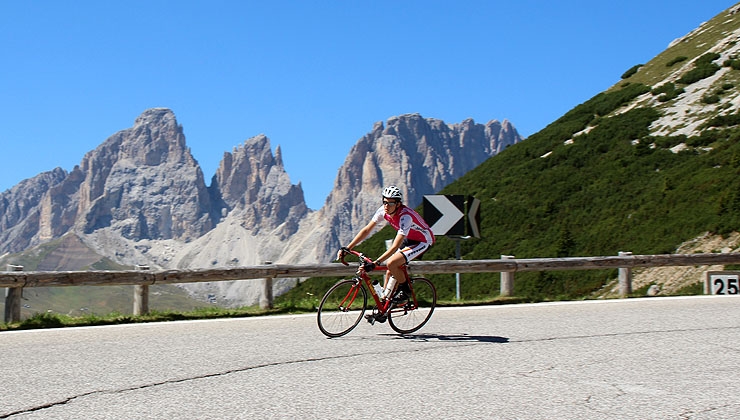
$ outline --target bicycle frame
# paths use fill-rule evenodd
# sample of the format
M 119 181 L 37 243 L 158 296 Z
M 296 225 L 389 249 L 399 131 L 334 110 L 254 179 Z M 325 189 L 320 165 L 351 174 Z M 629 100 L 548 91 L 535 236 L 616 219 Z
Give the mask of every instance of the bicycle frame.
M 372 279 L 365 270 L 364 264 L 360 264 L 355 277 L 358 281 L 358 285 L 364 283 L 372 296 L 380 313 L 385 315 L 392 307 L 391 299 L 381 300 L 372 284 Z M 408 273 L 407 265 L 405 264 L 401 267 L 411 292 L 409 299 L 410 308 L 403 307 L 396 308 L 400 310 L 417 309 L 417 303 L 411 280 Z M 361 253 L 350 249 L 349 253 L 358 257 L 361 262 L 373 264 L 372 260 L 365 256 Z M 388 269 L 387 266 L 374 266 L 372 272 L 381 272 L 385 273 Z M 355 298 L 359 290 L 355 290 L 351 297 L 350 304 Z M 341 260 L 344 265 L 350 265 L 344 260 L 344 255 Z
M 369 290 L 375 303 L 372 314 L 364 316 L 371 323 L 388 321 L 391 328 L 401 334 L 413 333 L 425 325 L 430 318 L 436 305 L 436 289 L 430 281 L 423 277 L 409 278 L 408 267 L 403 266 L 403 273 L 406 277 L 410 294 L 408 300 L 402 303 L 394 303 L 392 299 L 381 299 L 373 286 L 370 276 L 371 272 L 387 273 L 387 266 L 375 266 L 371 260 L 360 253 L 345 249 L 340 261 L 345 265 L 349 265 L 344 259 L 345 254 L 353 254 L 360 259 L 359 267 L 354 278 L 340 280 L 328 290 L 320 301 L 317 312 L 317 324 L 322 333 L 331 338 L 340 337 L 350 332 L 360 323 L 368 307 L 367 290 Z

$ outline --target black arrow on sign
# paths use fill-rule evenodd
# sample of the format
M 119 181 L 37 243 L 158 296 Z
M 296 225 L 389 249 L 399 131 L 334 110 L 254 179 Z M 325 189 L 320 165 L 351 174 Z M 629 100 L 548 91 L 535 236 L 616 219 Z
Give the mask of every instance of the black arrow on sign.
M 480 200 L 471 196 L 468 196 L 467 203 L 467 211 L 466 215 L 467 221 L 467 233 L 468 235 L 476 238 L 480 238 L 480 215 L 479 211 L 480 207 Z
M 461 236 L 465 234 L 465 197 L 461 195 L 425 195 L 423 199 L 423 204 L 424 218 L 430 226 L 435 236 L 449 235 L 450 236 Z

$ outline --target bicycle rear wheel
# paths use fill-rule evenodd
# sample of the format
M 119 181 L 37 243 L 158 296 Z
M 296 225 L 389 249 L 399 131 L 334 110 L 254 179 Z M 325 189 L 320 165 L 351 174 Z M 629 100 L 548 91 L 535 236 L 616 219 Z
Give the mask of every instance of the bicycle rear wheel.
M 425 325 L 431 317 L 435 307 L 437 298 L 436 289 L 432 283 L 426 278 L 419 277 L 411 279 L 411 282 L 413 291 L 412 296 L 406 304 L 397 308 L 392 309 L 388 315 L 388 322 L 392 329 L 399 333 L 404 334 L 415 332 Z
M 367 306 L 367 292 L 362 286 L 360 279 L 345 279 L 338 282 L 328 290 L 322 299 L 318 307 L 317 320 L 318 326 L 322 333 L 329 337 L 339 337 L 348 333 L 357 326 L 362 319 L 364 313 Z

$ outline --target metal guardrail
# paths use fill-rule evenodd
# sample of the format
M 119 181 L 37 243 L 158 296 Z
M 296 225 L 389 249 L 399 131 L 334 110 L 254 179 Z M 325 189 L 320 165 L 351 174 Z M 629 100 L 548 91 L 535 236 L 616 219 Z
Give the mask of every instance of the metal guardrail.
M 159 284 L 171 284 L 236 280 L 261 279 L 265 281 L 277 278 L 338 277 L 353 275 L 356 269 L 354 265 L 346 266 L 336 263 L 304 265 L 270 264 L 233 268 L 151 271 L 144 269 L 121 271 L 83 271 L 41 272 L 9 271 L 0 273 L 0 287 L 8 288 L 6 295 L 6 322 L 20 321 L 20 289 L 32 287 L 99 286 L 127 285 L 148 286 Z M 631 269 L 637 267 L 690 266 L 740 264 L 740 253 L 671 254 L 655 255 L 633 255 L 627 252 L 622 252 L 617 256 L 550 258 L 518 259 L 511 256 L 504 256 L 500 259 L 478 260 L 455 260 L 415 261 L 410 264 L 410 270 L 415 273 L 432 274 L 481 273 L 489 272 L 510 273 L 533 271 L 565 271 L 619 268 L 620 294 L 624 296 L 631 292 Z M 502 276 L 502 295 L 513 291 L 513 275 Z M 19 314 L 8 316 L 8 307 L 15 311 Z M 148 308 L 140 308 L 139 311 L 147 312 Z M 137 288 L 147 292 L 149 288 Z

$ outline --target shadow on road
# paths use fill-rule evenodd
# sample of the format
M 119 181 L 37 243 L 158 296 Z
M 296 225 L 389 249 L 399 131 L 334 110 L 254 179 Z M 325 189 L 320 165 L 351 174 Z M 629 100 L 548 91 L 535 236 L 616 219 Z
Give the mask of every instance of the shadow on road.
M 510 339 L 506 337 L 494 336 L 471 335 L 463 334 L 408 334 L 406 335 L 400 335 L 394 336 L 400 339 L 424 341 L 442 341 L 465 342 L 499 343 L 508 343 Z

